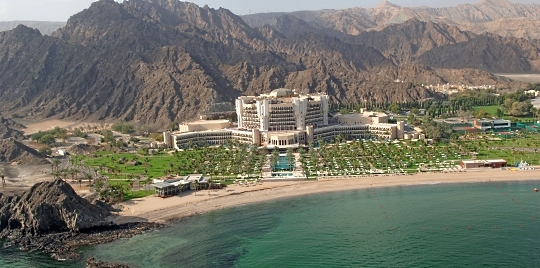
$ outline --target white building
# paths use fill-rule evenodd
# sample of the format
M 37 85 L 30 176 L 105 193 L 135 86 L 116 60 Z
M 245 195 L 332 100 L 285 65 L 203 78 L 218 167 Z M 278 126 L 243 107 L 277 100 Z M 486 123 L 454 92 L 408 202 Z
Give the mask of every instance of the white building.
M 387 115 L 383 113 L 365 112 L 341 115 L 337 115 L 334 119 L 335 123 L 330 123 L 329 112 L 328 96 L 324 94 L 298 94 L 293 90 L 281 88 L 259 96 L 247 96 L 239 97 L 236 101 L 236 110 L 238 118 L 238 126 L 233 129 L 229 121 L 217 120 L 198 121 L 180 125 L 180 131 L 175 133 L 164 132 L 164 140 L 169 147 L 179 149 L 189 144 L 201 144 L 206 143 L 210 145 L 222 144 L 228 140 L 235 140 L 242 143 L 273 147 L 297 147 L 319 139 L 330 140 L 340 135 L 348 139 L 379 137 L 387 139 L 404 139 L 404 121 L 397 124 L 389 124 Z

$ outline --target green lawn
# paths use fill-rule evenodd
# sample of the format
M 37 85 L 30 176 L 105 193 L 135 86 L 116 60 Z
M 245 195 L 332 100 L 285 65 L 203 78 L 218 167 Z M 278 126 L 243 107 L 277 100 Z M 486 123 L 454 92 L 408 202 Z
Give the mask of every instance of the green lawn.
M 499 105 L 493 105 L 491 106 L 477 106 L 473 107 L 473 111 L 481 110 L 481 109 L 485 111 L 491 115 L 493 117 L 497 117 L 497 109 L 501 108 L 500 107 Z M 524 122 L 535 121 L 538 119 L 535 117 L 518 117 L 505 115 L 501 118 L 504 119 L 509 120 L 513 122 L 519 122 L 517 121 Z
M 94 168 L 107 177 L 110 185 L 121 185 L 125 187 L 133 182 L 133 192 L 127 191 L 124 198 L 129 199 L 153 194 L 153 191 L 144 191 L 146 179 L 159 178 L 171 174 L 177 175 L 204 174 L 214 179 L 222 180 L 225 185 L 232 184 L 239 174 L 260 174 L 266 157 L 261 151 L 249 150 L 246 145 L 232 150 L 217 147 L 201 148 L 177 152 L 172 154 L 164 153 L 156 155 L 145 155 L 125 153 L 99 152 L 90 156 L 73 156 L 74 162 Z
M 496 117 L 497 113 L 497 109 L 501 108 L 500 107 L 499 105 L 493 105 L 491 106 L 477 106 L 473 107 L 474 112 L 475 111 L 479 110 L 483 110 L 490 114 L 494 117 Z

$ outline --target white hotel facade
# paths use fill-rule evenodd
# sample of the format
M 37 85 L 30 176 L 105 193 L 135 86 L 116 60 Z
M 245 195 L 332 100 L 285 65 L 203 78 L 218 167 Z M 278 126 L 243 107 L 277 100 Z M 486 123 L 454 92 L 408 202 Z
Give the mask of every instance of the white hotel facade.
M 383 113 L 365 112 L 341 115 L 329 119 L 329 109 L 328 96 L 324 94 L 298 94 L 293 90 L 281 88 L 259 96 L 241 96 L 236 101 L 236 111 L 238 119 L 238 126 L 233 126 L 228 120 L 203 120 L 180 125 L 179 132 L 164 132 L 164 141 L 171 148 L 180 149 L 190 144 L 204 144 L 215 145 L 224 143 L 229 140 L 236 140 L 242 143 L 252 144 L 257 146 L 278 147 L 296 147 L 306 145 L 311 141 L 316 141 L 320 139 L 329 140 L 341 134 L 345 138 L 352 139 L 378 137 L 389 139 L 403 139 L 404 127 L 404 121 L 396 124 L 388 124 L 388 116 Z

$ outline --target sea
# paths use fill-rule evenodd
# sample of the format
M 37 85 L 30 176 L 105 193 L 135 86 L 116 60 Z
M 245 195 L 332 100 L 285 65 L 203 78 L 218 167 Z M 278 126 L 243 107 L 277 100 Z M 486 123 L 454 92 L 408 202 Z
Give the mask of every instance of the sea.
M 460 184 L 439 184 L 347 190 L 347 180 L 342 186 L 345 191 L 292 198 L 230 208 L 181 220 L 165 228 L 128 239 L 118 240 L 109 244 L 86 248 L 81 252 L 85 256 L 93 256 L 100 260 L 127 264 L 133 267 L 540 267 L 540 194 L 532 190 L 540 187 L 540 181 L 516 182 L 495 182 Z M 85 267 L 84 261 L 60 262 L 49 259 L 47 255 L 36 252 L 22 252 L 15 248 L 0 250 L 0 267 Z

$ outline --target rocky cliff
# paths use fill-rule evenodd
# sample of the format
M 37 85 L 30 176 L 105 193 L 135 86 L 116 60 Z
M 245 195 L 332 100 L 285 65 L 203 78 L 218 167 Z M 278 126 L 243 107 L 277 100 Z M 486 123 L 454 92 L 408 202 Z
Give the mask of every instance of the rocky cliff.
M 286 15 L 293 16 L 304 21 L 312 28 L 322 29 L 327 33 L 332 31 L 337 34 L 358 35 L 366 31 L 379 30 L 393 24 L 399 24 L 413 18 L 423 21 L 429 21 L 457 26 L 462 30 L 471 31 L 478 34 L 489 32 L 505 37 L 514 37 L 528 39 L 540 39 L 540 4 L 524 4 L 512 3 L 506 0 L 482 0 L 475 4 L 467 4 L 450 7 L 435 8 L 425 7 L 402 7 L 391 3 L 385 0 L 379 5 L 373 8 L 353 8 L 341 10 L 300 11 L 289 13 L 269 13 L 246 15 L 242 17 L 248 24 L 254 27 L 260 27 L 264 25 L 279 25 L 279 17 Z
M 120 120 L 166 124 L 171 121 L 180 121 L 193 118 L 215 103 L 231 103 L 239 96 L 245 94 L 258 94 L 282 87 L 328 93 L 334 101 L 344 102 L 377 101 L 401 102 L 441 97 L 419 85 L 426 81 L 444 81 L 452 83 L 456 80 L 451 71 L 440 72 L 451 67 L 431 61 L 437 68 L 430 67 L 427 60 L 417 60 L 429 50 L 422 53 L 398 52 L 410 46 L 412 51 L 415 45 L 410 42 L 396 48 L 397 52 L 391 53 L 370 43 L 333 37 L 329 34 L 302 30 L 284 33 L 270 27 L 252 28 L 239 17 L 224 9 L 213 9 L 175 0 L 133 0 L 120 3 L 110 0 L 103 0 L 92 3 L 91 7 L 71 17 L 65 26 L 49 36 L 43 36 L 36 30 L 20 26 L 11 31 L 0 33 L 0 91 L 0 113 L 5 114 L 16 113 L 22 116 L 38 118 L 62 118 L 92 120 Z M 479 78 L 490 84 L 516 85 L 510 81 L 496 77 L 487 72 L 476 72 Z M 536 65 L 530 63 L 535 57 L 516 53 L 509 57 L 520 57 L 533 69 Z M 293 24 L 311 28 L 298 19 Z M 402 77 L 411 78 L 403 83 L 393 83 L 395 79 L 406 80 Z M 525 70 L 526 65 L 521 64 L 519 70 Z M 497 69 L 483 68 L 491 72 Z

